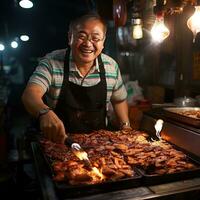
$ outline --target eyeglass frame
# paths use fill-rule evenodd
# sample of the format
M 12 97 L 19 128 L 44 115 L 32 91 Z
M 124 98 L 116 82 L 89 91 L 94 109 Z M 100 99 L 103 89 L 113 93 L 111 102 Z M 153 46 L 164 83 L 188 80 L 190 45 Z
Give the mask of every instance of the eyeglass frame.
M 102 39 L 97 38 L 97 41 L 94 41 L 92 37 L 96 34 L 95 33 L 91 34 L 88 35 L 88 34 L 83 31 L 78 32 L 74 33 L 75 38 L 74 36 L 74 38 L 77 40 L 81 40 L 82 42 L 89 41 L 94 44 L 96 44 L 105 40 L 106 36 L 104 35 Z M 82 36 L 85 38 L 80 38 L 80 35 L 78 34 L 85 34 L 85 36 Z

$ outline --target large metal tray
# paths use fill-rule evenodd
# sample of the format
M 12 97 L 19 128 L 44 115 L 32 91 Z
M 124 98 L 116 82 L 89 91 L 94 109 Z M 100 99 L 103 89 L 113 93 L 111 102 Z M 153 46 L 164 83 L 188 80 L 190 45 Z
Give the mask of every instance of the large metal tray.
M 186 124 L 191 125 L 195 127 L 200 128 L 200 119 L 194 117 L 188 116 L 184 116 L 186 115 L 181 114 L 181 112 L 186 111 L 200 111 L 200 107 L 170 107 L 166 108 L 163 108 L 165 116 L 175 120 Z
M 164 183 L 177 181 L 189 179 L 193 178 L 200 177 L 200 163 L 197 161 L 188 156 L 187 155 L 187 160 L 191 162 L 196 165 L 196 168 L 188 170 L 186 170 L 169 174 L 156 174 L 148 173 L 148 170 L 146 170 L 146 171 L 140 168 L 137 169 L 139 172 L 143 177 L 143 184 L 145 185 L 149 185 L 162 184 Z
M 92 194 L 104 193 L 113 191 L 117 190 L 128 189 L 140 186 L 142 185 L 142 175 L 138 172 L 136 172 L 134 176 L 134 177 L 129 178 L 125 178 L 113 181 L 108 181 L 97 184 L 87 185 L 70 185 L 68 184 L 55 182 L 55 186 L 60 196 L 65 197 L 77 197 Z
M 97 184 L 87 185 L 71 185 L 64 182 L 57 182 L 53 181 L 52 176 L 53 178 L 53 173 L 50 162 L 44 154 L 38 143 L 32 143 L 32 148 L 33 156 L 35 159 L 36 171 L 38 174 L 41 174 L 39 170 L 40 170 L 44 173 L 42 173 L 43 178 L 42 179 L 40 175 L 40 179 L 41 185 L 44 185 L 43 181 L 44 183 L 48 178 L 48 182 L 52 182 L 59 197 L 78 197 L 86 195 L 102 193 L 103 192 L 108 192 L 117 190 L 122 189 L 126 189 L 141 186 L 142 182 L 142 175 L 136 170 L 135 169 L 135 174 L 134 176 L 129 178 L 125 178 L 113 181 L 108 181 Z M 40 159 L 37 158 L 40 157 Z M 43 175 L 46 174 L 45 176 Z

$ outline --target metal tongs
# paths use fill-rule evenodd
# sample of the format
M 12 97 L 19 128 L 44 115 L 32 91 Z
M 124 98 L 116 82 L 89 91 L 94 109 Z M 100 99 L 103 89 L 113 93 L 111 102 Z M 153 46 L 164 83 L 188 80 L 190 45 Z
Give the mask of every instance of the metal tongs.
M 79 145 L 81 144 L 76 143 L 69 137 L 68 136 L 65 140 L 64 144 L 68 146 L 72 149 L 72 151 L 79 159 L 83 161 L 84 165 L 89 169 L 92 170 L 92 165 L 88 157 L 87 152 L 83 150 L 83 148 Z

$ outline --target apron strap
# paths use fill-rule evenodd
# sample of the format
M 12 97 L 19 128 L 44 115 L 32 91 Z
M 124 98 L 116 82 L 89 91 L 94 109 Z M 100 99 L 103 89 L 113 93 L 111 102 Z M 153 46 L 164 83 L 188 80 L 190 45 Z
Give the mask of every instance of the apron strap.
M 106 78 L 104 65 L 101 57 L 101 53 L 98 57 L 98 60 L 100 72 L 100 78 L 102 82 L 102 83 L 106 88 L 105 87 L 106 91 L 104 102 L 105 110 L 106 108 L 107 94 L 107 87 Z

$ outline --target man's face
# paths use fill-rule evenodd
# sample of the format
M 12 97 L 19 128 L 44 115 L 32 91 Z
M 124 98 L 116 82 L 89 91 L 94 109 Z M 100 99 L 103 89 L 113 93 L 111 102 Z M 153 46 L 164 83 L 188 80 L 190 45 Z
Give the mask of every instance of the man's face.
M 92 65 L 95 59 L 101 52 L 103 48 L 105 37 L 103 24 L 98 20 L 91 19 L 77 26 L 76 28 L 71 35 L 70 44 L 72 50 L 73 58 L 78 66 L 83 66 L 87 64 L 91 64 Z

